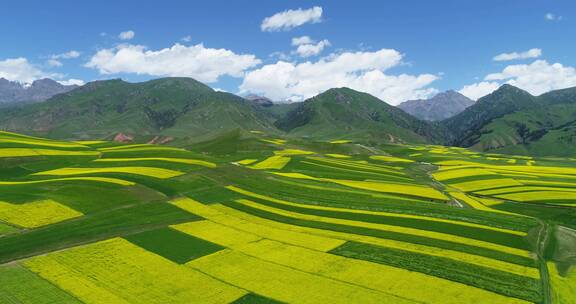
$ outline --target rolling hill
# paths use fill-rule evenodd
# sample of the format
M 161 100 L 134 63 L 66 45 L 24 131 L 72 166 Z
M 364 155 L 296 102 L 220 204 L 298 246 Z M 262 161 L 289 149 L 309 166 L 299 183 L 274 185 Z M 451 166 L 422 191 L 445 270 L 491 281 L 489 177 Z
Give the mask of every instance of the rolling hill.
M 450 130 L 448 144 L 466 147 L 481 151 L 492 151 L 502 153 L 506 153 L 536 155 L 563 156 L 573 155 L 576 151 L 574 144 L 576 140 L 576 88 L 572 88 L 550 92 L 539 96 L 533 96 L 522 90 L 509 85 L 504 85 L 499 89 L 491 94 L 479 99 L 477 103 L 459 114 L 442 122 L 446 130 Z
M 0 128 L 7 130 L 38 134 L 54 138 L 109 138 L 120 133 L 130 136 L 148 136 L 185 137 L 201 139 L 209 136 L 236 129 L 247 131 L 252 130 L 275 130 L 267 114 L 241 97 L 227 93 L 214 91 L 208 86 L 189 78 L 164 78 L 140 83 L 128 83 L 121 80 L 112 80 L 92 82 L 65 94 L 59 95 L 43 103 L 30 105 L 25 107 L 7 109 L 0 114 Z
M 310 138 L 329 139 L 352 138 L 356 140 L 372 140 L 388 142 L 425 142 L 438 139 L 439 133 L 435 127 L 427 122 L 421 121 L 399 109 L 369 94 L 360 92 L 347 88 L 339 88 L 329 90 L 303 102 L 289 112 L 275 123 L 277 127 L 292 136 L 300 136 Z

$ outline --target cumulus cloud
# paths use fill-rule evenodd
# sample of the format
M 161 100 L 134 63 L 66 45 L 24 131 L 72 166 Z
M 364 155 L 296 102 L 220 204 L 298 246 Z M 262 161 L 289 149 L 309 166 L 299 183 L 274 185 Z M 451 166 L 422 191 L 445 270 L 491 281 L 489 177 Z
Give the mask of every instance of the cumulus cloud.
M 47 60 L 47 64 L 52 67 L 59 67 L 63 65 L 61 59 L 70 59 L 77 58 L 80 56 L 80 52 L 79 52 L 75 50 L 72 50 L 67 52 L 50 56 L 50 59 Z
M 524 64 L 510 65 L 506 67 L 500 72 L 487 75 L 482 82 L 466 86 L 460 92 L 470 98 L 474 98 L 474 88 L 477 87 L 477 91 L 484 87 L 488 91 L 505 83 L 518 87 L 534 95 L 539 95 L 549 91 L 576 86 L 576 69 L 573 67 L 565 66 L 559 63 L 555 63 L 551 64 L 544 60 L 537 60 L 530 64 Z
M 544 17 L 546 21 L 560 21 L 562 20 L 562 16 L 558 16 L 552 13 L 546 13 Z
M 292 39 L 292 45 L 297 46 L 295 53 L 302 57 L 307 57 L 314 56 L 319 54 L 327 47 L 331 45 L 329 41 L 325 39 L 316 43 L 316 41 L 312 40 L 310 37 L 306 36 L 298 37 Z
M 82 80 L 75 79 L 63 80 L 64 75 L 56 73 L 50 73 L 42 70 L 28 61 L 26 58 L 20 57 L 18 58 L 13 58 L 2 60 L 0 60 L 0 78 L 4 78 L 8 80 L 23 83 L 30 83 L 36 80 L 44 78 L 50 78 L 58 80 L 61 82 L 75 82 L 77 83 Z
M 129 31 L 126 31 L 119 33 L 118 38 L 122 40 L 130 40 L 134 38 L 135 34 L 135 32 L 131 30 L 127 30 Z
M 60 84 L 65 85 L 76 85 L 81 86 L 85 84 L 86 83 L 82 80 L 78 79 L 67 79 L 69 80 L 64 80 L 58 81 Z
M 37 79 L 42 78 L 48 76 L 48 75 L 38 68 L 30 63 L 26 58 L 19 57 L 21 58 L 15 58 L 7 59 L 0 61 L 0 78 L 4 78 L 8 80 L 21 82 L 24 83 L 29 83 Z
M 305 9 L 287 10 L 273 15 L 264 19 L 261 24 L 261 31 L 287 31 L 299 26 L 303 25 L 307 23 L 316 23 L 321 22 L 322 15 L 323 11 L 322 7 L 317 6 L 309 9 Z
M 184 42 L 190 42 L 192 41 L 192 37 L 189 35 L 186 36 L 181 38 L 180 40 Z
M 262 94 L 274 100 L 282 100 L 299 101 L 313 96 L 333 87 L 349 87 L 353 89 L 370 93 L 392 104 L 396 104 L 409 99 L 425 98 L 437 92 L 435 89 L 427 87 L 439 77 L 429 74 L 415 75 L 388 75 L 383 73 L 390 68 L 399 65 L 402 60 L 402 54 L 392 49 L 383 49 L 373 52 L 347 52 L 339 54 L 335 54 L 322 58 L 315 62 L 293 63 L 282 61 L 266 65 L 247 73 L 240 87 L 240 94 L 252 93 L 257 94 Z
M 463 95 L 473 100 L 476 100 L 482 97 L 491 93 L 500 87 L 500 83 L 496 82 L 482 81 L 483 82 L 476 83 L 469 85 L 464 86 L 459 92 Z
M 494 57 L 493 58 L 494 61 L 506 61 L 522 59 L 539 58 L 542 54 L 542 50 L 538 48 L 532 48 L 532 49 L 522 52 L 503 53 L 498 55 Z
M 230 50 L 222 49 L 207 48 L 202 44 L 187 46 L 176 43 L 171 47 L 158 50 L 148 50 L 145 46 L 125 44 L 109 49 L 104 49 L 97 52 L 85 66 L 96 69 L 102 74 L 132 73 L 156 76 L 178 76 L 191 77 L 204 82 L 216 82 L 220 76 L 227 75 L 234 77 L 242 77 L 244 71 L 261 63 L 253 54 L 237 54 Z

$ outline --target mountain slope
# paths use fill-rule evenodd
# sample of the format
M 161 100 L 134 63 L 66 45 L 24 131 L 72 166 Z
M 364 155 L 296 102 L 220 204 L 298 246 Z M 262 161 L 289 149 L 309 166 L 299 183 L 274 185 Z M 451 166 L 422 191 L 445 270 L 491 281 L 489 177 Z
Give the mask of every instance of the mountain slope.
M 26 85 L 16 82 L 10 81 L 4 78 L 0 78 L 0 105 L 27 102 L 37 102 L 46 100 L 58 94 L 65 93 L 79 86 L 73 85 L 63 85 L 51 79 L 42 79 L 34 81 L 30 85 Z
M 329 90 L 305 101 L 289 112 L 275 123 L 278 128 L 287 132 L 291 135 L 325 139 L 347 138 L 352 139 L 371 139 L 389 142 L 425 142 L 431 139 L 436 139 L 438 135 L 437 129 L 430 124 L 419 120 L 369 94 L 358 92 L 348 88 L 340 88 Z
M 121 80 L 100 81 L 89 83 L 82 87 L 65 94 L 59 95 L 43 103 L 31 105 L 25 107 L 8 109 L 0 114 L 0 129 L 40 134 L 56 138 L 106 138 L 118 133 L 124 133 L 142 135 L 162 135 L 166 136 L 204 138 L 214 134 L 234 129 L 251 130 L 274 130 L 272 123 L 267 115 L 242 98 L 229 93 L 217 92 L 205 85 L 190 78 L 163 78 L 140 83 L 128 83 Z
M 441 93 L 440 93 L 429 99 L 409 100 L 398 105 L 397 107 L 414 116 L 422 120 L 433 121 L 440 121 L 454 116 L 465 110 L 465 109 L 474 104 L 474 101 L 457 92 L 451 90 Z
M 449 143 L 478 150 L 490 150 L 495 152 L 536 155 L 573 155 L 576 151 L 574 144 L 576 140 L 576 88 L 554 91 L 535 97 L 524 91 L 508 85 L 504 85 L 500 89 L 489 95 L 480 99 L 476 104 L 458 115 L 441 123 L 448 129 L 452 131 Z

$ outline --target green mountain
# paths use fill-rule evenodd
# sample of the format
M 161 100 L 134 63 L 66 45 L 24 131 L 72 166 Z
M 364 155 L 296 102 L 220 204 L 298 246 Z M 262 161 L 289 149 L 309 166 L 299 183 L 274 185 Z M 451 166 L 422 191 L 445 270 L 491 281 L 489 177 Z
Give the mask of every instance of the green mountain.
M 436 127 L 429 123 L 420 120 L 395 107 L 391 106 L 374 96 L 347 88 L 340 88 L 329 90 L 305 101 L 287 113 L 274 124 L 289 135 L 325 139 L 338 139 L 373 140 L 389 142 L 427 142 L 438 138 L 439 134 Z
M 236 129 L 247 131 L 251 130 L 274 131 L 271 118 L 258 107 L 240 97 L 227 93 L 214 91 L 208 86 L 189 78 L 163 78 L 140 83 L 130 83 L 119 80 L 95 81 L 65 94 L 59 95 L 43 103 L 5 110 L 0 115 L 0 129 L 46 136 L 54 138 L 108 138 L 118 133 L 140 136 L 154 136 L 202 138 Z
M 477 103 L 458 115 L 442 122 L 446 130 L 451 130 L 448 134 L 448 144 L 472 148 L 476 150 L 518 154 L 563 156 L 572 155 L 576 152 L 576 99 L 576 88 L 572 88 L 550 92 L 539 96 L 533 96 L 526 92 L 510 85 L 503 85 L 500 89 L 480 99 Z

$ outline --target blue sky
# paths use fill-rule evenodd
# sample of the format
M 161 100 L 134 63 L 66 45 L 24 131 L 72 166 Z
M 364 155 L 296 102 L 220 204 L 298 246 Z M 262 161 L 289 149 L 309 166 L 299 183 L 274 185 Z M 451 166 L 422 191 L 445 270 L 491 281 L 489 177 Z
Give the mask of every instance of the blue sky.
M 166 76 L 187 76 L 199 79 L 213 87 L 235 93 L 258 93 L 277 99 L 301 100 L 332 86 L 348 86 L 371 93 L 391 103 L 414 98 L 423 98 L 448 89 L 458 90 L 473 98 L 484 95 L 503 83 L 511 83 L 536 94 L 552 89 L 576 85 L 576 41 L 576 1 L 501 1 L 353 1 L 104 1 L 80 3 L 76 1 L 12 1 L 4 3 L 0 20 L 0 76 L 24 82 L 43 77 L 52 77 L 64 82 L 73 79 L 87 81 L 120 77 L 131 82 Z M 264 19 L 282 13 L 270 27 L 263 29 Z M 119 33 L 130 31 L 135 35 L 130 39 L 120 40 Z M 511 60 L 497 61 L 493 58 L 501 53 L 515 53 L 505 57 Z M 292 39 L 308 35 L 297 45 Z

